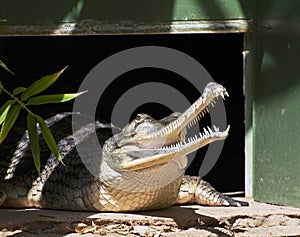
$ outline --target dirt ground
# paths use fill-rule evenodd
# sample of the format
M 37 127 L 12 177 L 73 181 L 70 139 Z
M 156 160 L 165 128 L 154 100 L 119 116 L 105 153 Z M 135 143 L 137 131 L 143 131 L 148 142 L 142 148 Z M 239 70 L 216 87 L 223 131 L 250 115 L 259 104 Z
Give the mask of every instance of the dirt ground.
M 0 237 L 9 236 L 48 236 L 52 237 L 61 236 L 74 237 L 81 236 L 85 237 L 94 236 L 133 236 L 156 237 L 164 236 L 169 237 L 178 236 L 182 237 L 187 236 L 289 236 L 300 236 L 300 208 L 285 207 L 250 201 L 250 207 L 205 207 L 196 205 L 186 206 L 175 206 L 171 208 L 163 210 L 149 212 L 129 213 L 104 213 L 82 212 L 29 209 L 0 209 Z

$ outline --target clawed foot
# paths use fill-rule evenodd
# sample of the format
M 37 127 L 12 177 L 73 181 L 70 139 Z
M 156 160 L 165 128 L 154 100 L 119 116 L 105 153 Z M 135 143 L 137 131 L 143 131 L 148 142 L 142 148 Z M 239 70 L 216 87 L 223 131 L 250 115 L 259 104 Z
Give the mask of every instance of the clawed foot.
M 235 200 L 217 191 L 207 182 L 203 180 L 199 177 L 193 176 L 184 176 L 181 185 L 178 197 L 176 204 L 189 204 L 196 203 L 201 205 L 216 206 L 233 206 L 237 207 L 244 206 L 250 206 L 247 202 Z

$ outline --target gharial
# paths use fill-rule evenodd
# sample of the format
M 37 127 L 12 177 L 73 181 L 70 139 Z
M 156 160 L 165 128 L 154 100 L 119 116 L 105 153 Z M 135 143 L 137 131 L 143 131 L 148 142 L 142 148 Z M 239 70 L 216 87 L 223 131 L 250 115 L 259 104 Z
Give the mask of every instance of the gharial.
M 176 204 L 195 203 L 216 206 L 242 206 L 248 203 L 234 200 L 217 191 L 210 185 L 199 177 L 184 175 L 184 169 L 187 164 L 187 159 L 186 155 L 214 141 L 224 139 L 228 136 L 229 127 L 223 132 L 214 126 L 206 129 L 196 137 L 185 139 L 188 126 L 194 124 L 208 111 L 208 107 L 218 98 L 228 96 L 226 89 L 218 83 L 208 83 L 201 96 L 184 113 L 174 113 L 160 120 L 156 120 L 146 114 L 138 114 L 135 119 L 116 134 L 106 140 L 103 146 L 99 164 L 94 168 L 99 169 L 99 176 L 93 175 L 84 165 L 77 152 L 74 142 L 80 135 L 71 133 L 69 127 L 64 124 L 71 124 L 70 116 L 57 115 L 50 123 L 53 132 L 59 141 L 58 146 L 63 158 L 65 165 L 60 164 L 50 152 L 42 148 L 41 163 L 42 170 L 40 176 L 35 169 L 31 157 L 27 131 L 20 137 L 17 129 L 5 143 L 0 145 L 0 206 L 16 208 L 32 207 L 56 209 L 94 211 L 110 211 L 117 212 L 151 210 L 166 208 Z

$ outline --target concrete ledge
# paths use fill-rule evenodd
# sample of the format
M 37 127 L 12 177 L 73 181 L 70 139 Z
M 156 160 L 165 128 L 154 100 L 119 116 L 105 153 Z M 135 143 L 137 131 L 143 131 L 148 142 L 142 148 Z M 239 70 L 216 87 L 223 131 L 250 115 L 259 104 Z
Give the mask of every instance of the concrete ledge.
M 278 206 L 254 202 L 250 202 L 250 207 L 205 207 L 196 205 L 186 206 L 175 206 L 171 208 L 157 211 L 133 213 L 105 213 L 83 212 L 30 209 L 0 209 L 0 236 L 7 236 L 16 234 L 19 236 L 33 236 L 37 235 L 58 236 L 77 236 L 80 232 L 84 236 L 102 236 L 109 233 L 109 236 L 139 236 L 147 232 L 149 236 L 191 236 L 226 236 L 235 234 L 235 236 L 251 236 L 264 235 L 273 236 L 283 235 L 287 236 L 300 235 L 300 208 Z

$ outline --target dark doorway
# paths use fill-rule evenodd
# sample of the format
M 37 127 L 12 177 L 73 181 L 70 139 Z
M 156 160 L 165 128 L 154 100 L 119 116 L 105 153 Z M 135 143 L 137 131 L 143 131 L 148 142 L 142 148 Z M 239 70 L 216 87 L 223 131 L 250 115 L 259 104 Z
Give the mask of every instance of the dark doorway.
M 212 170 L 204 178 L 219 190 L 223 192 L 236 191 L 243 191 L 245 178 L 244 164 L 245 160 L 244 147 L 245 128 L 244 121 L 243 68 L 243 59 L 242 55 L 244 34 L 183 34 L 181 35 L 139 35 L 95 36 L 41 37 L 0 37 L 0 54 L 9 59 L 7 63 L 16 75 L 13 79 L 3 79 L 5 86 L 11 89 L 17 86 L 25 86 L 44 75 L 56 72 L 68 65 L 67 69 L 57 83 L 50 88 L 48 92 L 57 93 L 76 92 L 82 81 L 92 68 L 102 60 L 120 51 L 139 46 L 163 46 L 176 49 L 187 54 L 195 59 L 203 65 L 215 81 L 226 87 L 230 96 L 225 102 L 228 124 L 231 125 L 230 135 L 226 140 L 221 156 Z M 144 82 L 161 82 L 160 78 L 164 78 L 163 82 L 179 90 L 191 102 L 199 97 L 201 91 L 176 74 L 165 70 L 152 68 L 145 68 L 128 72 L 113 81 L 105 91 L 99 102 L 97 115 L 102 122 L 110 122 L 110 116 L 113 108 L 118 99 L 129 89 Z M 170 113 L 170 108 L 150 102 L 135 109 L 131 114 L 131 119 L 139 112 L 147 113 L 158 119 Z M 197 176 L 206 149 L 201 149 L 186 172 Z M 42 113 L 68 111 L 72 111 L 72 103 L 43 107 Z M 1 71 L 1 78 L 11 77 Z

